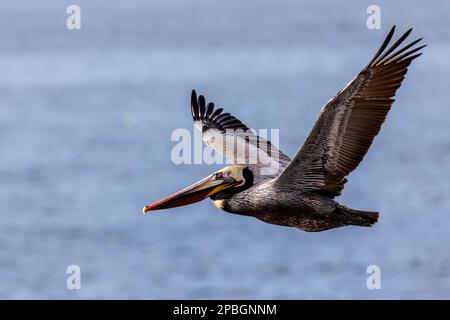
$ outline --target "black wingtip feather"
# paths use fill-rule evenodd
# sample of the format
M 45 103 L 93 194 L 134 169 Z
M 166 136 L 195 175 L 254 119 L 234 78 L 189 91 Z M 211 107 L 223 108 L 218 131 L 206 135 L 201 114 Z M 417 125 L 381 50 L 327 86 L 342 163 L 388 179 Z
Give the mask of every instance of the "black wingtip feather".
M 223 108 L 218 108 L 211 116 L 210 118 L 213 120 L 221 114 L 223 110 Z
M 405 32 L 395 43 L 378 58 L 372 63 L 375 64 L 376 64 L 381 61 L 393 51 L 401 44 L 402 44 L 404 40 L 408 37 L 412 30 L 412 28 L 411 28 Z
M 408 29 L 402 36 L 397 39 L 397 41 L 386 50 L 387 47 L 392 39 L 395 30 L 395 26 L 393 26 L 386 37 L 381 46 L 371 61 L 366 67 L 366 69 L 376 65 L 385 65 L 389 63 L 394 63 L 400 62 L 406 59 L 410 59 L 412 54 L 420 50 L 426 46 L 421 46 L 408 51 L 405 54 L 404 52 L 420 42 L 424 38 L 420 38 L 406 45 L 400 49 L 396 50 L 407 38 L 412 32 L 413 28 Z M 419 57 L 416 54 L 414 57 L 415 58 Z
M 219 108 L 214 111 L 214 103 L 210 102 L 207 104 L 204 96 L 202 95 L 197 96 L 195 90 L 192 90 L 191 101 L 192 116 L 194 121 L 201 121 L 203 125 L 203 131 L 213 128 L 220 130 L 221 132 L 225 132 L 228 129 L 241 129 L 245 131 L 249 128 L 239 120 L 233 116 L 228 113 L 222 113 L 224 108 Z
M 412 56 L 409 57 L 409 58 L 411 61 L 422 55 L 424 53 L 420 53 L 416 54 Z
M 382 44 L 373 58 L 369 63 L 368 66 L 372 65 L 373 62 L 380 56 L 387 46 L 392 38 L 393 35 L 395 31 L 396 26 L 394 25 L 390 30 L 388 34 Z
M 192 90 L 191 97 L 191 108 L 192 116 L 194 120 L 198 120 L 199 117 L 198 110 L 197 95 L 195 90 Z
M 207 118 L 210 117 L 214 110 L 214 103 L 210 102 L 207 105 L 207 109 L 205 117 Z
M 389 62 L 400 55 L 402 53 L 408 49 L 412 47 L 421 41 L 424 38 L 420 38 L 416 40 L 403 47 L 402 49 L 398 50 L 392 54 L 388 57 L 384 59 L 383 63 L 385 64 Z M 427 45 L 419 47 L 419 50 L 426 46 Z
M 199 111 L 199 116 L 202 120 L 205 115 L 206 111 L 206 104 L 205 97 L 202 95 L 200 95 L 198 99 Z

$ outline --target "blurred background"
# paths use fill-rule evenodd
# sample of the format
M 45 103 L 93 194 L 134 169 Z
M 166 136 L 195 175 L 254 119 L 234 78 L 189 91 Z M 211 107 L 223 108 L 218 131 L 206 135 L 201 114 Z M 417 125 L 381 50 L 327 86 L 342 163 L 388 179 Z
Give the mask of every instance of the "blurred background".
M 449 115 L 450 33 L 448 1 L 343 1 L 216 1 L 204 0 L 146 1 L 33 0 L 0 2 L 0 298 L 13 299 L 169 299 L 234 298 L 273 299 L 357 299 L 404 298 L 409 299 L 450 298 L 450 120 Z M 397 36 L 414 26 L 412 38 L 424 37 L 428 46 L 411 67 L 383 129 L 360 167 L 352 174 L 339 201 L 351 207 L 382 212 L 380 222 L 372 229 L 349 227 L 318 233 L 308 233 L 218 211 L 209 200 L 187 207 L 142 216 L 142 207 L 202 178 L 222 166 L 174 165 L 170 160 L 172 130 L 179 128 L 193 130 L 190 113 L 190 91 L 194 88 L 254 128 L 280 128 L 280 148 L 292 157 L 316 121 L 321 106 L 368 63 L 392 25 L 397 24 Z M 81 266 L 81 290 L 66 289 L 66 268 L 70 265 Z M 81 7 L 81 30 L 66 29 L 67 7 L 73 3 Z M 381 30 L 368 30 L 366 8 L 373 3 L 381 7 Z M 381 290 L 367 290 L 368 265 L 381 267 Z

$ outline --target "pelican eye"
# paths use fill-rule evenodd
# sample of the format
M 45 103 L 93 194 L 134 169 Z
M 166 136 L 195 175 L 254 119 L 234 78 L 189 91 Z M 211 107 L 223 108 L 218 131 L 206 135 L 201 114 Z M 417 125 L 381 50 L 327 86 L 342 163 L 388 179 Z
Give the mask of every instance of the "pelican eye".
M 215 174 L 215 178 L 222 178 L 223 177 L 223 173 L 221 172 L 219 172 Z

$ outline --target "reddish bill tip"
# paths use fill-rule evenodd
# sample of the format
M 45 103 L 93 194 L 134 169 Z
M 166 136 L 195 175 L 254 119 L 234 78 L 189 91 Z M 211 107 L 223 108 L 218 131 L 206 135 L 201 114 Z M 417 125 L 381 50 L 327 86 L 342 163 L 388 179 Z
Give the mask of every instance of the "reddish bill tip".
M 149 211 L 151 210 L 151 206 L 147 206 L 143 208 L 143 213 L 145 214 Z

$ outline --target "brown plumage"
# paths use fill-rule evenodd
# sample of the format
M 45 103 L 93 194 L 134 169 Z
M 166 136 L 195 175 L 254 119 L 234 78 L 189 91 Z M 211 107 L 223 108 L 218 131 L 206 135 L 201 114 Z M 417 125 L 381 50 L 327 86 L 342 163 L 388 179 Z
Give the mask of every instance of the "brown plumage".
M 303 146 L 297 153 L 284 172 L 277 180 L 277 185 L 284 183 L 293 183 L 303 190 L 322 190 L 333 196 L 340 195 L 346 181 L 345 177 L 357 167 L 367 152 L 374 138 L 378 133 L 394 101 L 393 97 L 403 80 L 411 61 L 422 54 L 413 54 L 426 46 L 424 45 L 403 53 L 422 39 L 415 40 L 398 51 L 393 52 L 407 37 L 413 29 L 410 29 L 392 45 L 389 49 L 385 51 L 394 33 L 395 27 L 393 27 L 375 56 L 367 66 L 344 88 L 323 107 L 318 120 Z
M 327 102 L 321 111 L 319 117 L 307 139 L 292 160 L 265 140 L 257 136 L 242 122 L 228 113 L 222 113 L 222 108 L 214 110 L 214 103 L 206 104 L 205 98 L 192 93 L 192 115 L 197 127 L 202 131 L 204 142 L 222 153 L 235 164 L 221 170 L 197 184 L 151 206 L 147 206 L 144 211 L 156 210 L 180 205 L 180 201 L 184 204 L 186 194 L 198 196 L 199 192 L 212 198 L 216 207 L 232 213 L 255 217 L 268 223 L 299 228 L 306 231 L 320 231 L 347 225 L 372 226 L 378 219 L 378 213 L 351 209 L 336 202 L 333 198 L 340 195 L 347 181 L 346 177 L 359 165 L 379 131 L 394 101 L 394 97 L 404 78 L 409 66 L 414 59 L 421 55 L 420 51 L 425 45 L 413 48 L 421 39 L 416 40 L 400 48 L 413 29 L 410 29 L 388 48 L 395 30 L 394 26 L 369 64 L 335 96 Z M 239 155 L 237 150 L 228 150 L 219 141 L 231 136 L 235 138 L 237 144 L 243 145 L 245 150 L 258 153 L 258 160 L 256 164 L 246 162 L 250 157 Z M 276 168 L 268 174 L 263 174 L 264 164 Z M 222 187 L 217 187 L 218 181 L 222 181 Z M 230 129 L 240 131 L 230 133 Z

